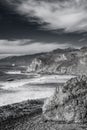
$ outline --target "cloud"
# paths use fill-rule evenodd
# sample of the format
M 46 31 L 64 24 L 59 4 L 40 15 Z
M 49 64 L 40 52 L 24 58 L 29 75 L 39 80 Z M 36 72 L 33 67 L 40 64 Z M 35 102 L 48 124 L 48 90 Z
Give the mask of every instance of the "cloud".
M 32 40 L 28 39 L 16 40 L 5 40 L 1 39 L 3 40 L 0 39 L 0 46 L 4 46 L 8 47 L 13 46 L 23 46 L 23 45 L 28 43 L 28 44 L 32 42 Z
M 25 16 L 26 17 L 30 19 L 31 16 L 34 20 L 35 18 L 37 23 L 41 24 L 45 23 L 45 26 L 42 26 L 42 28 L 50 30 L 53 30 L 64 29 L 66 33 L 67 32 L 81 31 L 82 32 L 87 31 L 87 1 L 85 0 L 51 0 L 45 1 L 47 0 L 17 0 L 19 1 L 14 3 L 14 0 L 8 0 L 11 5 L 14 5 L 15 8 L 18 13 Z
M 53 50 L 57 48 L 66 48 L 70 46 L 70 45 L 66 43 L 64 44 L 53 43 L 49 44 L 50 43 L 43 43 L 35 42 L 31 43 L 33 42 L 30 43 L 30 39 L 25 39 L 23 40 L 16 40 L 12 41 L 6 40 L 0 40 L 0 56 L 2 53 L 3 56 L 10 55 L 20 55 L 33 54 L 43 52 L 47 52 Z M 26 44 L 26 42 L 28 42 L 29 40 L 29 44 Z

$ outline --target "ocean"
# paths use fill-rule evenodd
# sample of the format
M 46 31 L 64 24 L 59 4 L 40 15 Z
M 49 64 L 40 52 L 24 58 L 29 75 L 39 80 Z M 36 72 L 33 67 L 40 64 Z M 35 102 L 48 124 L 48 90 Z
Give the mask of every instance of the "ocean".
M 10 73 L 10 70 L 9 72 L 4 74 L 5 75 L 0 76 L 1 77 L 0 80 L 0 106 L 2 106 L 10 104 L 16 103 L 27 100 L 30 99 L 28 100 L 35 99 L 40 99 L 49 97 L 54 94 L 55 88 L 59 86 L 60 85 L 64 84 L 67 80 L 75 76 L 69 75 L 42 75 L 38 74 L 24 73 L 26 74 L 17 72 Z

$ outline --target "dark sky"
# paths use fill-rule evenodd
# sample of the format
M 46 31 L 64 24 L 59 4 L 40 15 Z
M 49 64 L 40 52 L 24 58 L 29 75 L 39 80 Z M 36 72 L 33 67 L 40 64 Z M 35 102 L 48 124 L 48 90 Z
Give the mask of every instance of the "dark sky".
M 86 46 L 87 36 L 87 10 L 86 6 L 87 4 L 86 0 L 80 1 L 82 0 L 73 0 L 73 2 L 68 0 L 57 0 L 48 0 L 50 1 L 44 0 L 40 0 L 42 1 L 36 0 L 4 0 L 2 1 L 0 0 L 0 54 L 3 55 L 33 54 L 34 53 L 49 51 L 53 49 L 59 48 L 72 47 L 77 47 Z

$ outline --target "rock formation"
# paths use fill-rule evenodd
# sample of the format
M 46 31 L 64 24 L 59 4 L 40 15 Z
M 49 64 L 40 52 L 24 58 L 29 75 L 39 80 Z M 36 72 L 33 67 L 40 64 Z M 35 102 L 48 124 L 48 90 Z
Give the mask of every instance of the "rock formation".
M 53 73 L 60 74 L 72 74 L 76 75 L 83 74 L 87 74 L 87 47 L 84 47 L 80 49 L 69 48 L 63 49 L 57 49 L 50 52 L 36 54 L 32 55 L 18 56 L 9 57 L 2 59 L 0 59 L 0 66 L 5 66 L 5 69 L 7 66 L 9 70 L 10 66 L 12 68 L 16 68 L 14 69 L 20 68 L 21 70 L 24 69 L 24 72 L 35 73 L 48 74 L 48 73 L 51 74 L 55 74 Z M 15 66 L 12 66 L 12 64 L 15 64 Z
M 66 82 L 63 87 L 59 87 L 55 92 L 54 95 L 46 100 L 43 106 L 43 116 L 45 120 L 52 120 L 64 122 L 69 122 L 67 123 L 71 122 L 78 123 L 87 122 L 87 78 L 84 74 L 83 76 L 78 76 L 80 77 L 73 78 Z
M 58 49 L 48 53 L 43 54 L 33 59 L 29 66 L 29 72 L 30 72 L 34 71 L 32 72 L 43 73 L 50 73 L 48 74 L 52 73 L 51 74 L 55 73 L 60 74 L 72 74 L 76 75 L 83 74 L 87 74 L 87 69 L 86 71 L 87 65 L 87 53 L 86 49 L 87 51 L 86 47 L 82 48 L 78 50 L 78 49 L 69 48 L 62 50 L 63 49 Z

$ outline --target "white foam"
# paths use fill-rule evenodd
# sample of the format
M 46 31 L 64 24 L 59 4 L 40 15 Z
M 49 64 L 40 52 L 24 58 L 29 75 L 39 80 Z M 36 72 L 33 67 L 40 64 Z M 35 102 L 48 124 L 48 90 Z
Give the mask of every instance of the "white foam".
M 7 82 L 2 82 L 0 83 L 3 87 L 1 88 L 5 89 L 9 90 L 7 89 L 17 88 L 22 86 L 26 84 L 39 84 L 44 83 L 42 84 L 49 83 L 64 83 L 69 79 L 73 77 L 74 77 L 76 76 L 66 75 L 47 75 L 49 76 L 45 75 L 47 76 L 38 77 L 30 79 L 24 79 L 15 81 Z
M 7 74 L 21 74 L 21 71 L 9 71 L 7 72 L 5 73 Z
M 8 94 L 8 91 L 4 93 L 4 91 L 0 96 L 0 106 L 1 106 L 5 105 L 19 102 L 29 99 L 38 99 L 43 98 L 50 97 L 54 92 L 55 87 L 53 86 L 54 87 L 47 86 L 49 87 L 43 86 L 45 87 L 38 86 L 35 84 L 40 84 L 44 83 L 42 84 L 51 83 L 60 83 L 65 82 L 69 79 L 75 76 L 64 75 L 60 76 L 61 75 L 49 75 L 47 76 L 43 76 L 39 78 L 40 77 L 30 79 L 26 79 L 14 81 L 8 82 L 1 82 L 0 84 L 2 85 L 2 89 L 5 90 L 11 90 L 14 92 L 9 92 Z M 34 84 L 35 86 L 32 85 Z

